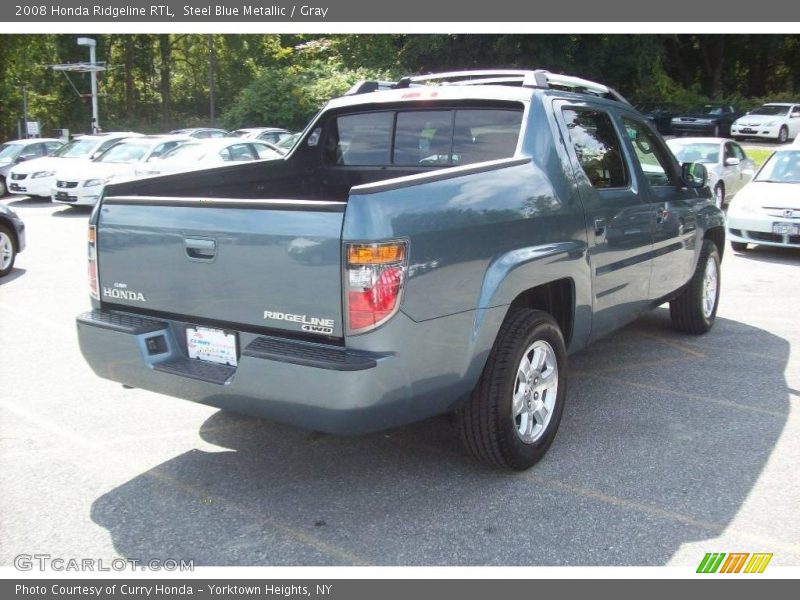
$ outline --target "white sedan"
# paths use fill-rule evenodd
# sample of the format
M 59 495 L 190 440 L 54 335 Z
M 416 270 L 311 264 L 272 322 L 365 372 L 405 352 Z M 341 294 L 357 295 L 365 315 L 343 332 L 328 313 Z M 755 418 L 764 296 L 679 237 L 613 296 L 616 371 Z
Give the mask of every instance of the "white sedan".
M 56 176 L 56 184 L 52 191 L 53 201 L 71 205 L 93 206 L 98 200 L 106 184 L 113 180 L 120 181 L 137 177 L 139 169 L 150 162 L 156 160 L 169 151 L 183 143 L 193 139 L 183 135 L 165 135 L 163 136 L 144 136 L 126 139 L 112 146 L 97 158 L 71 169 L 57 171 Z
M 800 133 L 800 104 L 788 103 L 768 103 L 752 111 L 736 120 L 731 127 L 731 136 L 736 139 L 753 138 L 763 138 L 772 139 L 782 144 L 791 139 L 796 139 Z
M 163 156 L 161 160 L 149 164 L 138 171 L 139 175 L 156 175 L 176 172 L 210 168 L 233 163 L 266 159 L 282 158 L 283 153 L 269 143 L 239 138 L 219 138 L 221 139 L 197 140 L 181 145 Z
M 141 134 L 130 132 L 115 132 L 100 135 L 84 136 L 75 139 L 59 147 L 52 155 L 27 161 L 13 167 L 10 172 L 9 191 L 13 194 L 23 194 L 28 196 L 50 198 L 55 182 L 55 174 L 58 170 L 72 168 L 81 161 L 87 161 L 97 156 L 115 144 L 126 138 L 140 136 Z
M 745 251 L 749 244 L 760 244 L 774 246 L 800 248 L 800 148 L 792 147 L 776 151 L 763 165 L 751 183 L 739 192 L 731 204 L 727 216 L 728 237 L 734 251 Z
M 740 145 L 734 141 L 723 138 L 677 138 L 666 141 L 679 162 L 702 162 L 708 171 L 708 185 L 713 190 L 716 204 L 721 208 L 726 204 L 753 178 L 756 169 L 754 161 L 748 157 Z
M 271 143 L 276 144 L 284 138 L 291 135 L 289 131 L 281 128 L 271 127 L 256 127 L 252 128 L 244 128 L 232 131 L 227 135 L 230 137 L 236 137 L 254 139 Z

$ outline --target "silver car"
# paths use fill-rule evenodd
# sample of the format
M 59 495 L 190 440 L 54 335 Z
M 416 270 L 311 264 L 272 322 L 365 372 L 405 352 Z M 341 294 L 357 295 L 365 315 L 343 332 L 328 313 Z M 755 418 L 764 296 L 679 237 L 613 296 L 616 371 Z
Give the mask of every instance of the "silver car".
M 695 162 L 700 162 L 704 164 L 708 173 L 708 184 L 713 191 L 717 206 L 721 208 L 730 201 L 739 190 L 749 183 L 755 174 L 756 166 L 753 160 L 749 158 L 742 147 L 735 141 L 724 138 L 689 137 L 672 139 L 666 142 L 680 163 Z

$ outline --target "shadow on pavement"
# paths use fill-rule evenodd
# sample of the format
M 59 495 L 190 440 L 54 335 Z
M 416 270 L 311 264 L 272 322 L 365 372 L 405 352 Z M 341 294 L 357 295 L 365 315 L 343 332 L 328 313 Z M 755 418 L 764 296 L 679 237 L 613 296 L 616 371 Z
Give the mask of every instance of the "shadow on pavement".
M 37 208 L 52 207 L 53 204 L 49 198 L 39 198 L 23 197 L 23 198 L 12 200 L 6 203 L 6 205 L 12 208 Z
M 775 247 L 759 245 L 755 246 L 751 246 L 744 252 L 736 252 L 736 257 L 779 264 L 792 265 L 796 265 L 800 264 L 800 249 Z
M 92 207 L 86 206 L 68 206 L 51 214 L 53 217 L 62 218 L 87 218 L 91 215 Z
M 0 277 L 0 285 L 6 284 L 11 282 L 17 279 L 22 276 L 26 273 L 26 269 L 14 267 L 6 276 Z
M 161 464 L 101 496 L 93 504 L 90 518 L 110 532 L 117 552 L 124 557 L 194 559 L 196 565 L 293 565 L 338 564 L 437 565 L 664 565 L 683 544 L 720 535 L 736 515 L 761 472 L 785 424 L 790 404 L 784 372 L 789 354 L 788 342 L 763 330 L 722 318 L 706 337 L 687 337 L 670 331 L 668 312 L 661 308 L 572 357 L 570 389 L 561 430 L 548 456 L 528 473 L 499 472 L 475 463 L 461 449 L 453 419 L 442 417 L 385 432 L 355 437 L 335 437 L 218 411 L 202 425 L 201 437 L 224 451 L 192 450 Z M 740 348 L 759 348 L 762 357 L 747 356 Z

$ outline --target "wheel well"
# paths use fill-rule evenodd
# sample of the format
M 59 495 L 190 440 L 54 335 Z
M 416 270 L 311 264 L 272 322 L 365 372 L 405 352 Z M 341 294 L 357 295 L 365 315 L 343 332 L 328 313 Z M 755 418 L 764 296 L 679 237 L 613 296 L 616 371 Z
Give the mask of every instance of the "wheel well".
M 716 246 L 721 260 L 722 259 L 725 247 L 725 231 L 723 227 L 713 227 L 705 231 L 704 239 L 710 239 Z
M 17 236 L 17 232 L 13 224 L 6 219 L 0 217 L 0 224 L 6 227 L 9 231 L 11 235 L 12 242 L 14 245 L 15 252 L 19 247 L 19 241 Z
M 571 279 L 565 278 L 531 288 L 519 294 L 511 304 L 507 313 L 509 316 L 521 308 L 528 308 L 541 310 L 551 315 L 559 325 L 567 345 L 571 339 L 573 328 L 575 298 L 574 283 Z

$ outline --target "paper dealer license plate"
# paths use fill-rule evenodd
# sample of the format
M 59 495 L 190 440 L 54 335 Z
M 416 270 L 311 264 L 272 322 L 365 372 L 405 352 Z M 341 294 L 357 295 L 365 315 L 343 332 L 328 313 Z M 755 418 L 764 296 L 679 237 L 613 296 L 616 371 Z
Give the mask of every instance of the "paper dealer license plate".
M 237 366 L 237 344 L 236 335 L 223 330 L 201 327 L 186 327 L 188 357 L 214 363 Z

